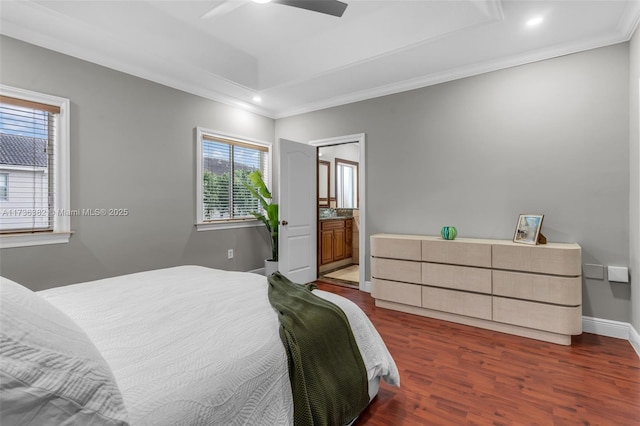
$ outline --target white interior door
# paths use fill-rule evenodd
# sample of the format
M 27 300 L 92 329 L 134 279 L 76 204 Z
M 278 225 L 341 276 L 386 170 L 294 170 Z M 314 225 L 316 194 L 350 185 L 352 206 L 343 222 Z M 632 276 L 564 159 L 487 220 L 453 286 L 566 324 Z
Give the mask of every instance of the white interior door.
M 313 281 L 317 278 L 317 236 L 316 223 L 317 219 L 316 174 L 316 147 L 288 140 L 280 139 L 279 154 L 280 173 L 279 182 L 279 215 L 281 223 L 279 230 L 279 271 L 293 281 L 301 284 Z

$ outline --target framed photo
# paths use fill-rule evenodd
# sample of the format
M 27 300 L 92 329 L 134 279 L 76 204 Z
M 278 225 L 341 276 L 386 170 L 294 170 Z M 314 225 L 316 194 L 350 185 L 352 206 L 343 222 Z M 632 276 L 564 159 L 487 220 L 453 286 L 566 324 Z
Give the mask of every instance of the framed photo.
M 520 214 L 518 220 L 513 241 L 517 243 L 521 243 L 535 245 L 539 243 L 546 244 L 546 240 L 541 233 L 541 228 L 544 216 L 539 214 Z

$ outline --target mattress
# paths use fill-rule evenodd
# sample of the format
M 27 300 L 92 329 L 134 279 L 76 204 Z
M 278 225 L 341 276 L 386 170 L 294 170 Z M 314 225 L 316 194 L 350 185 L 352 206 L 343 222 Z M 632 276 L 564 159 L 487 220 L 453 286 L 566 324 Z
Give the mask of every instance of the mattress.
M 286 354 L 278 333 L 279 322 L 267 298 L 267 277 L 250 273 L 225 271 L 196 266 L 181 266 L 128 275 L 40 291 L 39 295 L 74 319 L 92 340 L 110 367 L 123 397 L 131 425 L 203 425 L 218 424 L 231 425 L 250 424 L 291 425 L 293 417 L 293 402 L 287 368 Z M 367 371 L 371 395 L 375 394 L 380 377 L 392 384 L 399 384 L 398 370 L 383 341 L 365 314 L 352 302 L 340 296 L 314 289 L 315 294 L 338 305 L 347 315 Z

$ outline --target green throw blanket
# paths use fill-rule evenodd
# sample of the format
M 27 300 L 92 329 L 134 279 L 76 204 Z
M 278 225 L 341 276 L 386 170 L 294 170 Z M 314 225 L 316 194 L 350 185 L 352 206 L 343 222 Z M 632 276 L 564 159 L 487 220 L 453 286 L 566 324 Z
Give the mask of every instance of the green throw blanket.
M 270 303 L 278 313 L 280 324 L 279 333 L 287 353 L 289 373 L 293 393 L 294 411 L 294 425 L 299 426 L 316 426 L 320 425 L 335 426 L 346 424 L 356 418 L 369 403 L 367 373 L 357 345 L 344 312 L 334 304 L 311 293 L 315 286 L 311 284 L 304 286 L 293 283 L 278 271 L 268 277 L 269 284 L 268 295 Z

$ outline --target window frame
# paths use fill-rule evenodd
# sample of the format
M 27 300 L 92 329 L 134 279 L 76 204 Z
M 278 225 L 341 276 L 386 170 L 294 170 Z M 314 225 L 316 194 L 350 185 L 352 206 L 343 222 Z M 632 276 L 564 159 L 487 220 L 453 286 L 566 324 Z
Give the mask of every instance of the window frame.
M 266 148 L 267 154 L 267 160 L 268 176 L 262 176 L 268 188 L 271 188 L 273 168 L 272 150 L 273 144 L 269 142 L 232 134 L 222 132 L 201 127 L 196 127 L 196 215 L 195 224 L 197 231 L 204 231 L 243 228 L 265 226 L 255 218 L 229 219 L 225 219 L 217 221 L 205 221 L 203 215 L 204 200 L 203 199 L 203 142 L 205 135 L 209 138 L 214 138 L 225 139 L 245 145 L 252 145 L 263 149 Z
M 18 88 L 0 84 L 0 95 L 38 103 L 52 105 L 60 108 L 60 112 L 55 118 L 54 168 L 53 173 L 55 181 L 53 211 L 53 230 L 49 231 L 27 232 L 0 234 L 0 248 L 7 248 L 66 243 L 68 243 L 71 235 L 70 215 L 63 213 L 70 211 L 70 100 L 65 98 Z

